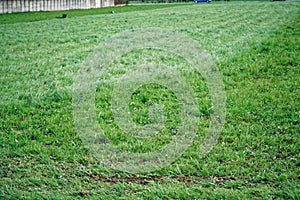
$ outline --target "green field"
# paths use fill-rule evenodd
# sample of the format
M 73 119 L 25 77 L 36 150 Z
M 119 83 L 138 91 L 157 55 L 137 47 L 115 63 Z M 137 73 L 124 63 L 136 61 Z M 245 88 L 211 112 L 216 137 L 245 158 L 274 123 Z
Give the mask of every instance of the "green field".
M 0 199 L 178 199 L 300 199 L 299 169 L 300 91 L 300 2 L 222 2 L 206 4 L 194 4 L 175 6 L 129 6 L 114 8 L 115 14 L 110 14 L 112 8 L 104 10 L 68 11 L 69 17 L 65 19 L 58 18 L 63 12 L 22 13 L 0 15 L 0 191 Z M 142 37 L 134 34 L 134 30 L 149 27 L 166 28 L 185 35 L 197 41 L 212 58 L 219 70 L 224 84 L 227 98 L 226 105 L 226 120 L 218 142 L 213 150 L 203 158 L 198 157 L 199 147 L 207 130 L 212 107 L 208 90 L 201 74 L 192 70 L 184 58 L 154 49 L 134 50 L 113 61 L 104 79 L 124 74 L 126 70 L 141 65 L 145 62 L 155 62 L 162 65 L 179 66 L 178 70 L 191 86 L 198 100 L 198 106 L 201 114 L 199 127 L 194 142 L 186 152 L 169 166 L 155 171 L 142 174 L 132 174 L 112 169 L 104 165 L 91 154 L 83 144 L 74 125 L 72 101 L 74 78 L 86 59 L 98 45 L 117 34 L 127 30 L 133 30 L 132 38 Z M 167 111 L 167 119 L 163 133 L 148 140 L 125 135 L 113 120 L 111 106 L 113 87 L 105 82 L 98 84 L 95 96 L 95 104 L 99 125 L 111 141 L 121 149 L 134 152 L 146 152 L 158 149 L 169 142 L 178 129 L 180 118 L 180 107 L 172 91 L 155 84 L 143 85 L 133 94 L 129 108 L 134 122 L 141 125 L 147 124 L 151 119 L 147 102 L 151 100 L 163 104 Z

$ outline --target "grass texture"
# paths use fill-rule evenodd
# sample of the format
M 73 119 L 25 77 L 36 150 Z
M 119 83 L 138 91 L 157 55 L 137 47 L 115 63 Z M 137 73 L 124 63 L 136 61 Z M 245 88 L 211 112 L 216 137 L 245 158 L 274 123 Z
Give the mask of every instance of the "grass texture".
M 115 14 L 95 14 L 96 10 L 87 11 L 67 11 L 71 16 L 73 12 L 83 12 L 65 19 L 54 18 L 61 12 L 10 14 L 0 16 L 0 156 L 0 198 L 7 199 L 189 199 L 299 199 L 299 166 L 300 70 L 300 4 L 296 2 L 230 2 L 226 3 L 188 5 L 148 10 L 143 7 L 134 7 L 135 11 L 119 13 L 115 7 Z M 199 109 L 203 116 L 194 142 L 184 154 L 171 165 L 159 170 L 145 174 L 130 174 L 110 169 L 92 156 L 83 145 L 75 129 L 72 114 L 72 89 L 73 79 L 83 62 L 96 47 L 112 35 L 123 31 L 147 27 L 157 27 L 173 29 L 194 39 L 211 55 L 222 76 L 227 96 L 227 112 L 226 121 L 217 145 L 206 157 L 199 159 L 197 152 L 209 123 L 210 105 L 207 88 L 200 74 L 186 69 L 183 59 L 167 53 L 148 50 L 130 52 L 114 62 L 110 74 L 114 75 L 122 73 L 122 70 L 133 65 L 138 66 L 140 57 L 169 65 L 183 62 L 182 72 L 193 88 L 198 99 Z M 99 85 L 95 96 L 96 110 L 100 126 L 108 132 L 108 137 L 121 148 L 135 152 L 145 152 L 159 147 L 169 141 L 171 132 L 159 136 L 148 142 L 126 137 L 118 130 L 111 117 L 110 105 L 112 88 Z M 170 120 L 166 124 L 168 129 L 176 130 L 178 113 L 178 105 L 171 91 L 158 85 L 141 86 L 132 96 L 130 107 L 134 123 L 146 124 L 150 121 L 149 108 L 145 102 L 151 99 L 157 103 L 163 102 Z

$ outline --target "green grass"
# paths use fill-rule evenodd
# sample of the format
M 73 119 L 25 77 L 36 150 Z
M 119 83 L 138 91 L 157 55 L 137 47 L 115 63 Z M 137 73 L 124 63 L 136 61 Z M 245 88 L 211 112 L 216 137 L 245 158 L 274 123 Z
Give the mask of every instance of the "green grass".
M 227 3 L 191 5 L 134 12 L 117 13 L 113 15 L 91 15 L 96 10 L 82 11 L 82 16 L 75 15 L 64 20 L 54 18 L 61 12 L 12 14 L 0 15 L 0 97 L 0 199 L 73 199 L 77 198 L 104 199 L 162 199 L 299 199 L 299 124 L 300 114 L 299 79 L 300 27 L 300 4 L 295 2 L 231 2 Z M 72 111 L 72 89 L 73 79 L 83 62 L 94 48 L 113 34 L 128 30 L 147 27 L 157 27 L 174 29 L 198 41 L 206 51 L 211 54 L 222 75 L 227 97 L 227 112 L 226 121 L 217 145 L 205 158 L 199 159 L 197 153 L 209 121 L 210 102 L 204 82 L 200 74 L 191 71 L 183 59 L 170 54 L 157 51 L 134 51 L 115 61 L 111 69 L 112 75 L 125 73 L 128 67 L 139 66 L 141 55 L 147 60 L 170 65 L 181 63 L 181 72 L 193 88 L 198 99 L 199 109 L 203 115 L 197 136 L 192 146 L 173 164 L 155 172 L 139 175 L 116 171 L 104 166 L 87 151 L 74 127 Z M 117 128 L 111 118 L 110 102 L 112 89 L 99 84 L 95 97 L 99 125 L 108 132 L 108 136 L 121 148 L 139 152 L 152 150 L 169 141 L 170 130 L 176 129 L 178 106 L 171 91 L 165 88 L 154 85 L 143 86 L 133 95 L 131 107 L 133 120 L 139 124 L 147 124 L 150 119 L 148 101 L 163 103 L 168 107 L 169 117 L 168 128 L 165 134 L 141 145 L 136 138 L 125 137 Z
M 0 14 L 0 24 L 7 24 L 25 22 L 31 22 L 44 20 L 48 20 L 57 18 L 61 18 L 63 13 L 66 14 L 68 18 L 83 16 L 90 15 L 111 14 L 112 10 L 116 14 L 127 12 L 138 11 L 152 10 L 155 9 L 166 8 L 185 5 L 183 4 L 160 4 L 158 5 L 149 5 L 131 6 L 133 5 L 127 6 L 121 6 L 102 8 L 97 9 L 77 10 L 55 11 L 32 12 L 20 13 L 4 14 Z

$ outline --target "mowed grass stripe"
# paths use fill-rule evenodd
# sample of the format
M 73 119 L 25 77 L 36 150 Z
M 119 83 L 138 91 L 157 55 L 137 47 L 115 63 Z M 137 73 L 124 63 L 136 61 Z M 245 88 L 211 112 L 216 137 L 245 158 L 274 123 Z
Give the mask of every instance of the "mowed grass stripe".
M 235 47 L 235 51 L 230 53 L 236 53 L 241 52 L 241 50 L 254 43 L 258 44 L 258 43 L 266 38 L 271 34 L 275 32 L 284 22 L 284 21 L 279 18 L 279 14 L 273 9 L 274 13 L 270 12 L 267 13 L 262 11 L 257 13 L 258 18 L 252 15 L 247 15 L 241 20 L 228 21 L 228 23 L 223 23 L 222 25 L 214 27 L 209 26 L 209 30 L 206 30 L 209 34 L 208 40 L 215 41 L 226 40 L 226 42 L 219 42 L 219 46 L 213 46 L 211 47 L 220 51 L 223 51 L 231 47 Z M 226 28 L 226 32 L 222 32 L 222 28 Z M 212 32 L 212 30 L 221 30 L 218 32 Z M 254 42 L 251 37 L 255 37 L 256 39 Z M 289 16 L 293 16 L 293 14 L 289 12 Z M 223 24 L 227 24 L 224 27 Z M 241 48 L 236 48 L 238 46 Z M 281 13 L 284 14 L 285 12 Z M 248 44 L 246 43 L 251 42 Z M 292 17 L 289 18 L 292 19 Z
M 226 35 L 222 34 L 219 36 L 219 34 L 211 34 L 211 36 L 203 39 L 205 44 L 208 39 L 212 41 L 211 45 L 216 48 L 220 51 L 224 51 L 223 49 L 228 48 L 228 43 L 232 46 L 234 46 L 242 41 L 245 45 L 245 38 L 251 39 L 251 34 L 256 34 L 256 31 L 254 30 L 251 32 L 246 33 L 240 30 L 238 26 L 229 26 L 229 27 L 233 29 L 238 29 L 234 35 L 231 31 L 227 31 Z M 81 46 L 80 41 L 76 43 L 75 40 L 73 43 L 72 39 L 68 39 L 69 42 L 66 43 L 58 41 L 58 43 L 54 43 L 52 49 L 51 47 L 52 43 L 48 43 L 49 46 L 44 46 L 47 50 L 47 54 L 50 55 L 50 61 L 54 56 L 53 61 L 57 61 L 57 59 L 63 59 L 63 57 L 69 57 L 73 55 L 78 53 L 82 53 L 82 51 L 90 51 L 93 47 L 87 43 L 88 48 L 77 48 Z M 37 64 L 41 66 L 49 64 L 47 62 L 41 63 L 42 59 L 47 60 L 47 55 L 43 59 L 35 56 L 41 54 L 46 49 L 40 48 L 33 47 L 29 50 L 27 52 L 22 50 L 21 48 L 17 48 L 23 53 L 23 58 L 27 58 L 26 66 L 30 66 L 32 64 Z M 219 45 L 217 46 L 213 43 L 216 38 L 213 37 L 216 36 L 227 39 L 228 41 L 224 47 Z M 60 54 L 62 48 L 68 54 Z M 237 50 L 230 53 L 234 54 L 241 49 L 235 48 Z M 38 37 L 38 35 L 42 35 L 42 32 L 35 36 Z M 239 26 L 243 26 L 248 27 L 244 24 Z M 240 24 L 235 21 L 234 24 Z M 230 39 L 234 39 L 236 41 L 231 41 Z M 24 70 L 25 70 L 30 68 L 25 67 Z M 35 59 L 39 60 L 38 64 Z M 12 68 L 10 65 L 6 67 Z M 217 30 L 221 29 L 219 26 Z M 266 35 L 262 36 L 266 38 Z M 9 55 L 14 55 L 12 54 L 6 54 Z M 244 17 L 247 18 L 248 16 Z M 33 50 L 36 49 L 36 51 Z M 34 38 L 36 37 L 31 37 Z
M 225 20 L 224 19 L 224 23 L 219 23 L 221 22 L 217 23 L 217 22 L 211 24 L 210 25 L 209 27 L 212 29 L 218 28 L 220 27 L 214 27 L 214 25 L 212 24 L 227 24 L 231 23 L 235 24 L 239 21 Z M 230 19 L 237 19 L 235 18 L 239 19 L 240 18 L 234 17 L 232 18 L 231 16 Z M 60 47 L 56 45 L 58 50 Z M 35 36 L 38 37 L 39 37 L 39 35 Z M 64 45 L 64 43 L 60 44 L 63 45 Z M 247 17 L 248 16 L 244 17 L 247 18 Z M 64 28 L 67 29 L 69 28 Z M 233 35 L 235 34 L 230 34 Z M 220 18 L 222 18 L 221 16 Z M 214 36 L 213 34 L 212 36 Z M 32 38 L 34 38 L 33 36 Z

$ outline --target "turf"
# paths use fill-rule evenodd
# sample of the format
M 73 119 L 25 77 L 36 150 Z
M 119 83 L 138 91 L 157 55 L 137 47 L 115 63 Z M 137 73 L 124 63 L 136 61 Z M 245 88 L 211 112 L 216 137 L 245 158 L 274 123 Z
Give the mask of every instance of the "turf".
M 81 16 L 91 15 L 112 14 L 112 10 L 115 14 L 119 13 L 137 11 L 141 11 L 157 9 L 164 8 L 179 6 L 186 5 L 184 4 L 158 4 L 154 5 L 141 5 L 136 7 L 136 6 L 129 5 L 125 6 L 119 6 L 103 8 L 93 9 L 76 10 L 56 11 L 50 11 L 34 12 L 18 13 L 4 14 L 0 14 L 0 23 L 7 24 L 22 22 L 31 22 L 45 20 L 56 19 L 54 18 L 60 19 L 62 18 L 62 14 L 67 14 L 68 19 L 69 18 Z
M 33 13 L 0 15 L 0 86 L 0 199 L 72 199 L 76 198 L 93 199 L 204 199 L 299 199 L 299 130 L 300 106 L 299 87 L 300 19 L 300 4 L 296 2 L 230 2 L 192 5 L 132 12 L 81 16 L 75 16 L 65 19 L 50 18 L 47 13 L 39 13 L 39 20 L 24 20 Z M 208 125 L 211 105 L 205 84 L 200 74 L 189 70 L 187 64 L 181 59 L 171 54 L 148 50 L 131 52 L 115 62 L 107 76 L 121 74 L 129 67 L 140 65 L 139 56 L 168 65 L 182 63 L 182 72 L 192 86 L 198 99 L 199 109 L 203 115 L 195 141 L 187 151 L 171 165 L 159 170 L 143 174 L 131 174 L 110 169 L 92 156 L 85 147 L 75 129 L 72 112 L 72 92 L 73 78 L 80 68 L 82 63 L 99 44 L 114 34 L 127 30 L 148 27 L 157 27 L 173 29 L 198 41 L 212 57 L 222 76 L 227 96 L 227 115 L 223 130 L 216 146 L 205 158 L 198 158 L 199 148 Z M 112 120 L 110 107 L 112 89 L 99 84 L 95 96 L 96 108 L 99 124 L 107 132 L 107 136 L 119 147 L 134 152 L 150 151 L 168 142 L 172 133 L 167 131 L 161 137 L 142 144 L 136 138 L 124 137 Z M 167 123 L 168 130 L 176 130 L 178 114 L 180 110 L 173 94 L 168 89 L 155 85 L 142 86 L 132 97 L 131 111 L 134 122 L 138 124 L 147 124 L 151 119 L 148 106 L 143 102 L 153 99 L 164 103 L 168 110 L 170 119 Z

